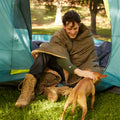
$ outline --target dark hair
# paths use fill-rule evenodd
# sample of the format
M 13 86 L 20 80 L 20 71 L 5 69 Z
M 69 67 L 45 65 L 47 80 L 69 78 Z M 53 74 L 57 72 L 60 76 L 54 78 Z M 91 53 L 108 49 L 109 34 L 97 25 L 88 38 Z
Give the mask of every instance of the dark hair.
M 74 27 L 74 23 L 77 22 L 79 24 L 81 21 L 79 14 L 73 10 L 66 12 L 63 17 L 62 21 L 65 26 L 66 26 L 66 22 L 68 21 L 68 23 L 71 22 L 72 22 L 72 23 Z

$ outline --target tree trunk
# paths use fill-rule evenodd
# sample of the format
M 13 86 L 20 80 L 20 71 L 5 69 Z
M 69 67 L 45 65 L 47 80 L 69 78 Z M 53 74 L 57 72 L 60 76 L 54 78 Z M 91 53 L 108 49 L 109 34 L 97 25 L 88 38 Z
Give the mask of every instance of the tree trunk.
M 61 0 L 57 0 L 57 6 L 56 15 L 55 24 L 58 25 L 62 25 L 62 14 L 61 10 L 62 10 Z
M 91 15 L 91 32 L 94 34 L 96 34 L 96 16 L 98 11 L 97 8 L 97 1 L 95 0 L 90 0 L 90 4 L 89 7 Z
M 94 34 L 96 34 L 96 13 L 95 15 L 94 11 L 90 11 L 91 13 L 91 32 Z

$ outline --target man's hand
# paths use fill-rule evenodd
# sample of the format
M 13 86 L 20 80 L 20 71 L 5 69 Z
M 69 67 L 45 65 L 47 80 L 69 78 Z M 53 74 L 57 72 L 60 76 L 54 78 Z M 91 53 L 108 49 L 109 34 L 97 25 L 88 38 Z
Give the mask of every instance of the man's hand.
M 81 70 L 78 68 L 77 67 L 74 71 L 74 75 L 75 74 L 81 77 L 87 77 L 93 79 L 95 79 L 95 74 L 94 76 L 93 72 L 86 70 Z
M 38 53 L 31 52 L 32 55 L 34 60 L 36 60 L 37 56 L 38 58 Z

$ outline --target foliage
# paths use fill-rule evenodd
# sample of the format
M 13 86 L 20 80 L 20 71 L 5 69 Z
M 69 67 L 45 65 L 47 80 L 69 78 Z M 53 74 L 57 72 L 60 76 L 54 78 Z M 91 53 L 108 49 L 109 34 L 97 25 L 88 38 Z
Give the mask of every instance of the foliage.
M 38 96 L 37 94 L 35 100 L 31 102 L 31 104 L 27 107 L 23 109 L 15 108 L 15 103 L 17 99 L 20 94 L 20 92 L 15 89 L 10 88 L 8 89 L 1 89 L 0 92 L 0 115 L 0 120 L 59 120 L 60 116 L 61 116 L 66 99 L 64 96 L 60 97 L 58 101 L 54 103 L 51 103 L 49 100 L 48 102 L 47 98 L 43 95 Z M 95 111 L 91 111 L 90 108 L 91 99 L 92 98 L 88 97 L 88 111 L 86 116 L 86 120 L 119 120 L 120 118 L 120 112 L 119 105 L 120 107 L 120 102 L 118 102 L 120 98 L 120 95 L 114 94 L 115 93 L 104 92 L 100 92 L 102 93 L 97 93 L 96 96 L 94 107 Z M 81 108 L 77 105 L 75 110 L 74 114 L 71 114 L 71 106 L 67 108 L 64 118 L 64 120 L 79 120 L 81 116 L 82 112 Z

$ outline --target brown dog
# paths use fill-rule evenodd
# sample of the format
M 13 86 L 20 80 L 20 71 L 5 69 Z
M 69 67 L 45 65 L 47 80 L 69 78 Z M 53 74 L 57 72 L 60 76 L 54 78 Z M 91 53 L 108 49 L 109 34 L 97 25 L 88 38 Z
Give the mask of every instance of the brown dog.
M 67 100 L 64 106 L 64 110 L 63 112 L 60 120 L 63 120 L 64 115 L 66 110 L 69 105 L 73 104 L 72 108 L 72 112 L 73 114 L 75 107 L 77 101 L 78 105 L 82 108 L 82 115 L 81 119 L 84 120 L 85 118 L 85 116 L 87 112 L 87 97 L 91 94 L 92 94 L 91 107 L 92 110 L 93 108 L 93 107 L 95 99 L 95 88 L 94 84 L 99 84 L 97 83 L 101 81 L 101 78 L 103 78 L 107 77 L 107 75 L 103 75 L 97 72 L 93 72 L 96 77 L 96 78 L 97 79 L 93 80 L 89 78 L 85 78 L 79 81 L 75 87 L 74 87 L 69 95 Z

